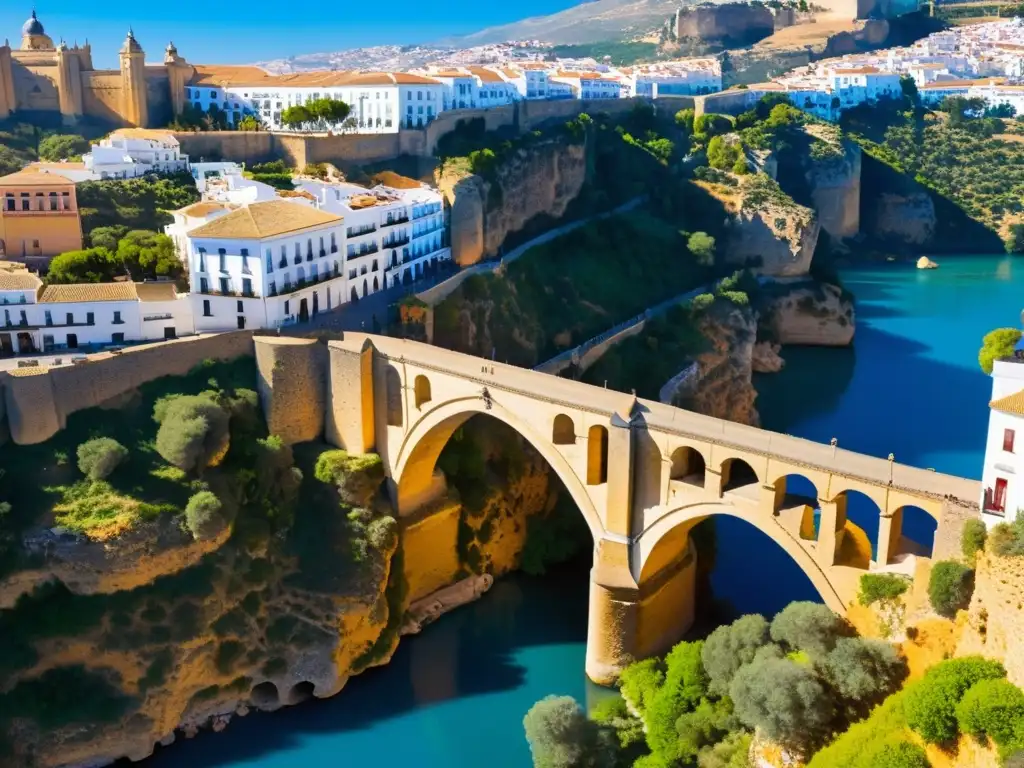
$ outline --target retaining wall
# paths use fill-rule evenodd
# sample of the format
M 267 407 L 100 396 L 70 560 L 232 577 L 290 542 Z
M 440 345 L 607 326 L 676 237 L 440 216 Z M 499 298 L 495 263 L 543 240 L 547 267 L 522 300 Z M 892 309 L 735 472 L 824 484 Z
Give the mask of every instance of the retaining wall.
M 43 368 L 24 368 L 0 373 L 0 384 L 11 437 L 16 444 L 34 444 L 46 441 L 64 427 L 68 416 L 78 411 L 98 406 L 147 382 L 169 375 L 183 375 L 206 359 L 228 360 L 253 354 L 252 331 L 238 331 L 130 347 L 118 354 L 102 353 L 90 356 L 85 363 Z

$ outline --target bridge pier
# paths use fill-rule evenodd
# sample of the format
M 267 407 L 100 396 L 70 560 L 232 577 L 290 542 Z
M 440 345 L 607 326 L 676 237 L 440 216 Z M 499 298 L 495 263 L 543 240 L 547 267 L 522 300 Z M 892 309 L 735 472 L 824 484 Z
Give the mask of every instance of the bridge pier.
M 818 544 L 816 551 L 817 560 L 822 567 L 830 567 L 836 564 L 842 542 L 846 521 L 846 496 L 841 496 L 834 501 L 818 500 L 821 513 L 819 525 Z
M 902 533 L 902 520 L 903 512 L 901 508 L 889 515 L 882 514 L 879 519 L 879 529 L 878 533 L 876 563 L 881 567 L 888 565 L 893 557 L 897 554 Z
M 637 647 L 640 602 L 638 587 L 629 570 L 629 549 L 626 543 L 601 538 L 595 547 L 590 588 L 587 646 L 585 668 L 587 676 L 596 683 L 606 685 L 614 683 L 622 669 L 638 658 Z

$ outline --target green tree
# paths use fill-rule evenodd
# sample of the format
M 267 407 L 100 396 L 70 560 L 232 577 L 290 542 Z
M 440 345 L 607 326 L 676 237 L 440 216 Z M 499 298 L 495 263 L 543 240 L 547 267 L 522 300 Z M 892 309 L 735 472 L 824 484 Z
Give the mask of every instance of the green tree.
M 90 149 L 88 141 L 82 136 L 70 134 L 52 134 L 40 140 L 38 152 L 41 160 L 55 162 L 63 160 L 77 160 Z
M 222 530 L 225 522 L 221 514 L 222 504 L 215 494 L 209 491 L 200 491 L 190 498 L 185 511 L 185 519 L 186 525 L 196 540 L 210 539 Z
M 676 125 L 688 134 L 692 134 L 694 130 L 695 114 L 695 110 L 691 108 L 687 108 L 679 111 L 675 114 L 674 120 Z
M 119 242 L 128 233 L 128 228 L 122 225 L 113 225 L 94 228 L 89 234 L 89 239 L 93 247 L 100 248 L 104 248 L 113 253 L 117 251 Z
M 696 135 L 709 138 L 727 133 L 733 130 L 733 120 L 725 115 L 710 113 L 705 113 L 695 118 L 694 123 L 694 132 Z
M 235 125 L 236 130 L 253 132 L 262 130 L 263 126 L 259 119 L 253 115 L 245 115 Z
M 987 528 L 984 522 L 979 519 L 970 519 L 965 523 L 961 533 L 961 547 L 962 553 L 969 563 L 973 564 L 975 560 L 977 553 L 984 549 L 988 534 Z
M 529 742 L 535 768 L 589 768 L 597 765 L 598 730 L 596 724 L 589 720 L 572 696 L 549 696 L 534 704 L 523 719 L 527 741 Z
M 282 111 L 280 120 L 282 124 L 295 128 L 302 127 L 312 122 L 313 117 L 305 106 L 301 105 L 295 105 L 286 108 Z
M 94 481 L 102 480 L 109 476 L 113 471 L 128 455 L 127 449 L 114 439 L 108 438 L 95 438 L 79 445 L 77 450 L 78 466 L 81 472 Z
M 219 461 L 226 453 L 230 442 L 229 415 L 219 403 L 214 393 L 208 392 L 192 396 L 170 396 L 157 401 L 154 410 L 154 419 L 160 424 L 156 440 L 156 451 L 169 463 L 185 471 L 200 470 Z
M 934 610 L 941 615 L 953 618 L 958 610 L 965 609 L 969 603 L 973 589 L 973 570 L 956 561 L 942 561 L 935 564 L 932 569 L 929 580 L 929 596 L 931 604 Z
M 708 680 L 701 660 L 703 641 L 678 643 L 665 658 L 665 681 L 654 696 L 644 715 L 647 731 L 647 741 L 653 752 L 669 762 L 682 758 L 676 723 L 681 716 L 695 709 L 707 692 Z
M 912 107 L 916 107 L 920 102 L 920 98 L 916 83 L 912 77 L 904 75 L 900 77 L 900 85 L 904 100 Z
M 711 138 L 707 148 L 707 155 L 709 166 L 721 170 L 731 170 L 735 165 L 737 160 L 741 159 L 743 154 L 740 142 L 733 137 L 734 141 L 729 141 L 725 137 L 716 135 Z
M 1002 747 L 1011 746 L 1024 725 L 1024 693 L 1015 685 L 1004 679 L 986 679 L 978 682 L 969 689 L 956 708 L 956 716 L 961 732 L 969 734 L 980 741 L 989 738 Z
M 834 648 L 839 638 L 848 633 L 848 627 L 843 620 L 825 605 L 806 601 L 797 601 L 789 604 L 772 621 L 770 633 L 773 640 L 783 643 L 791 649 L 805 651 L 816 659 L 821 659 Z
M 956 707 L 969 689 L 981 680 L 1005 678 L 1006 671 L 1001 663 L 977 657 L 963 657 L 943 662 L 930 668 L 922 679 L 907 687 L 904 699 L 904 707 L 908 725 L 926 741 L 935 744 L 951 743 L 960 732 L 956 716 Z
M 22 169 L 30 159 L 23 156 L 10 147 L 0 144 L 0 175 L 8 175 L 16 172 Z
M 833 716 L 833 701 L 811 667 L 785 659 L 760 659 L 741 668 L 730 684 L 730 696 L 734 704 L 736 716 L 749 727 L 762 729 L 770 738 L 785 745 L 804 747 L 815 742 L 823 736 Z
M 118 243 L 116 255 L 128 272 L 137 280 L 161 277 L 179 278 L 183 273 L 183 265 L 177 254 L 172 239 L 167 235 L 145 230 L 134 230 L 128 232 Z
M 110 252 L 104 248 L 90 248 L 84 250 L 65 252 L 55 257 L 50 263 L 46 277 L 46 282 L 54 284 L 111 282 L 115 277 L 124 274 Z
M 665 679 L 663 662 L 657 658 L 649 658 L 631 664 L 622 671 L 619 678 L 619 685 L 623 696 L 642 714 L 649 708 Z
M 722 626 L 713 631 L 705 641 L 702 651 L 702 661 L 709 678 L 709 690 L 719 695 L 727 695 L 733 677 L 742 666 L 751 662 L 757 650 L 770 643 L 769 624 L 762 615 L 750 614 L 740 618 L 729 625 Z
M 336 125 L 344 122 L 351 110 L 349 105 L 343 101 L 330 98 L 320 98 L 308 102 L 306 107 L 310 115 L 315 119 L 326 125 Z
M 981 348 L 978 354 L 979 365 L 986 374 L 992 374 L 994 361 L 1013 356 L 1015 346 L 1021 339 L 1022 331 L 1014 328 L 1000 328 L 992 331 L 985 335 Z
M 713 266 L 715 259 L 715 253 L 716 243 L 715 238 L 704 232 L 697 231 L 691 234 L 688 239 L 687 244 L 688 249 L 694 256 L 699 264 L 703 266 Z
M 1010 224 L 1008 237 L 1006 242 L 1007 252 L 1015 254 L 1020 254 L 1024 253 L 1024 223 L 1016 223 L 1011 225 Z
M 860 704 L 871 704 L 876 703 L 893 691 L 906 674 L 906 664 L 893 645 L 885 641 L 853 637 L 839 639 L 833 649 L 826 655 L 822 666 L 825 677 L 845 701 Z

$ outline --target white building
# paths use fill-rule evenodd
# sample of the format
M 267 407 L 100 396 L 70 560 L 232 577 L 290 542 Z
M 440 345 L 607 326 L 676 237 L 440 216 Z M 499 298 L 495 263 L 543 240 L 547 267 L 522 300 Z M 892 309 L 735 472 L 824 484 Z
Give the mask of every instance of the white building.
M 324 72 L 272 75 L 257 67 L 245 66 L 198 66 L 185 91 L 186 102 L 205 112 L 214 106 L 224 112 L 229 123 L 234 124 L 246 115 L 254 115 L 269 130 L 288 130 L 281 120 L 282 112 L 289 107 L 306 104 L 316 99 L 329 98 L 343 101 L 352 108 L 348 119 L 341 125 L 312 127 L 338 132 L 345 130 L 360 133 L 395 133 L 401 128 L 424 127 L 442 111 L 446 86 L 438 80 L 410 73 L 366 72 Z
M 635 97 L 656 98 L 666 96 L 695 95 L 722 91 L 721 64 L 715 59 L 692 59 L 681 61 L 631 67 L 618 70 L 619 77 L 624 87 L 623 97 Z
M 1013 521 L 1024 506 L 1024 359 L 1018 359 L 996 361 L 993 366 L 990 416 L 982 478 L 982 516 L 988 527 L 1004 520 Z
M 345 226 L 341 216 L 288 200 L 281 199 L 251 204 L 215 217 L 207 223 L 186 232 L 183 256 L 187 262 L 195 327 L 198 332 L 250 328 L 275 328 L 298 321 L 304 321 L 347 300 L 345 262 Z
M 446 87 L 441 111 L 457 109 L 491 108 L 510 104 L 520 99 L 519 92 L 515 86 L 507 82 L 494 70 L 481 66 L 469 66 L 465 67 L 431 67 L 419 73 L 440 82 Z
M 168 131 L 134 128 L 123 128 L 115 131 L 92 147 L 91 152 L 83 156 L 83 163 L 86 169 L 92 173 L 94 178 L 105 179 L 117 179 L 132 178 L 151 173 L 173 173 L 188 170 L 188 155 L 181 155 L 179 142 Z
M 122 282 L 43 286 L 38 277 L 26 271 L 0 271 L 0 356 L 71 351 L 134 342 L 171 339 L 194 333 L 191 308 L 186 295 L 178 294 L 172 282 L 137 283 L 128 281 Z
M 837 67 L 829 70 L 829 79 L 833 95 L 839 98 L 841 108 L 846 108 L 866 102 L 871 102 L 883 98 L 898 98 L 902 96 L 899 73 L 880 70 L 875 66 L 849 68 L 845 67 Z
M 558 70 L 549 77 L 549 86 L 568 85 L 572 98 L 583 100 L 589 100 L 613 98 L 621 98 L 622 86 L 619 81 L 595 72 L 582 72 L 564 71 Z

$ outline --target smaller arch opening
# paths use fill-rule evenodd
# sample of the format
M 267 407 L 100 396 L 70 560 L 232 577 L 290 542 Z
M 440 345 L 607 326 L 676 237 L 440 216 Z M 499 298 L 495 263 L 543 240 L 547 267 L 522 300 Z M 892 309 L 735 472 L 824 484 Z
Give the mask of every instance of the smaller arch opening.
M 726 492 L 743 490 L 748 492 L 757 488 L 759 481 L 755 471 L 747 462 L 741 459 L 728 459 L 722 465 L 722 491 Z
M 315 691 L 315 684 L 309 681 L 302 681 L 292 686 L 289 692 L 288 699 L 288 704 L 297 704 L 314 697 Z
M 250 699 L 253 705 L 261 709 L 278 707 L 280 703 L 279 693 L 276 685 L 269 681 L 267 681 L 254 686 L 250 694 Z
M 417 408 L 421 408 L 425 404 L 431 401 L 431 387 L 429 379 L 423 375 L 417 375 L 414 381 L 414 385 L 415 403 Z
M 805 476 L 797 474 L 790 474 L 779 478 L 775 483 L 774 514 L 787 530 L 805 540 L 817 540 L 820 527 L 821 514 L 816 486 Z
M 671 461 L 670 480 L 676 481 L 703 488 L 705 483 L 706 473 L 706 464 L 702 455 L 695 448 L 685 446 L 676 449 L 672 454 Z
M 564 414 L 559 414 L 554 417 L 552 432 L 552 440 L 555 445 L 571 445 L 576 443 L 575 426 L 573 420 L 568 416 Z
M 593 425 L 588 432 L 587 485 L 598 485 L 607 482 L 608 444 L 608 431 L 603 425 Z
M 393 366 L 388 366 L 385 376 L 386 408 L 387 414 L 387 425 L 401 427 L 403 423 L 402 392 L 402 385 L 399 373 Z
M 922 508 L 912 505 L 906 505 L 894 511 L 890 524 L 889 563 L 898 562 L 908 556 L 933 557 L 934 541 L 938 521 Z

